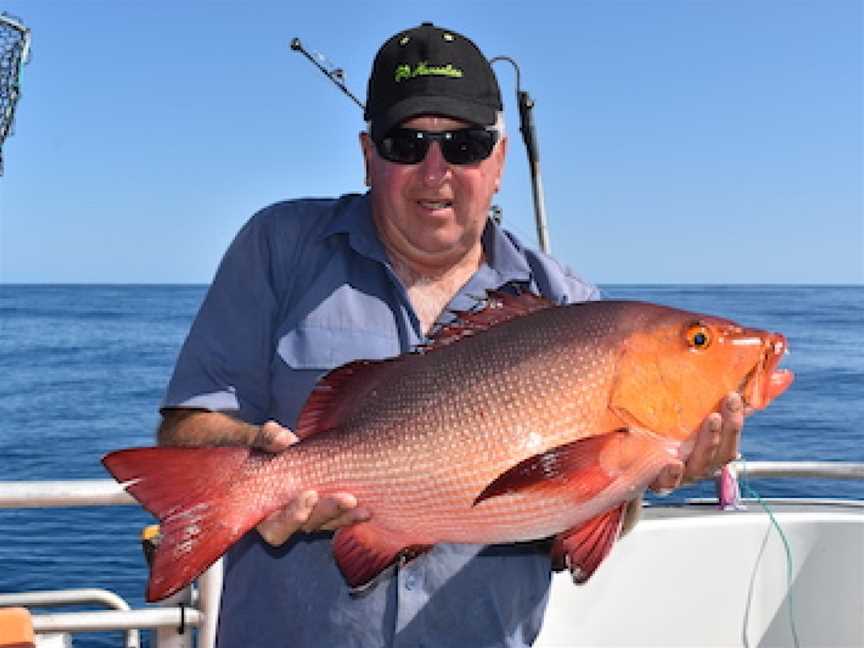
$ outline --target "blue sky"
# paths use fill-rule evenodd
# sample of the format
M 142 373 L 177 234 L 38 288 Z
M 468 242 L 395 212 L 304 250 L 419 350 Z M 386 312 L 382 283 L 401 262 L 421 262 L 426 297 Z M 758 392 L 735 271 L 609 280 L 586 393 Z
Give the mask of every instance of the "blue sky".
M 861 0 L 759 1 L 433 2 L 168 2 L 7 0 L 2 6 L 33 29 L 32 60 L 25 70 L 14 136 L 3 146 L 7 172 L 0 180 L 0 282 L 208 282 L 232 235 L 255 210 L 280 199 L 363 191 L 363 173 L 357 138 L 362 113 L 288 44 L 294 35 L 347 71 L 348 85 L 363 99 L 372 57 L 385 37 L 428 19 L 472 37 L 489 57 L 505 53 L 520 62 L 523 85 L 534 97 L 553 253 L 593 282 L 864 283 L 864 105 L 864 19 Z M 513 104 L 514 80 L 510 67 L 496 66 L 507 106 L 511 145 L 503 191 L 497 197 L 507 225 L 529 243 L 535 239 L 528 171 Z

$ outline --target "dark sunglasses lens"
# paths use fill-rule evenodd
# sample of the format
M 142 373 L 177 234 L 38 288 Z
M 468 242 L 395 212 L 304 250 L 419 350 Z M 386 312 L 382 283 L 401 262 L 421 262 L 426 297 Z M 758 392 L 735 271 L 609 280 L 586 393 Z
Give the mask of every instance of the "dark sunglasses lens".
M 403 164 L 416 164 L 424 159 L 430 142 L 418 135 L 417 131 L 396 129 L 392 131 L 376 145 L 380 156 L 390 161 Z
M 375 144 L 380 155 L 389 161 L 402 164 L 417 164 L 423 160 L 428 150 L 431 140 L 437 140 L 441 146 L 442 153 L 447 162 L 456 165 L 474 164 L 489 157 L 497 140 L 497 132 L 479 128 L 468 128 L 442 133 L 431 133 L 410 129 L 396 128 Z
M 452 164 L 462 165 L 476 163 L 489 157 L 497 139 L 495 131 L 480 129 L 465 129 L 452 132 L 451 138 L 441 141 L 443 154 L 446 160 Z

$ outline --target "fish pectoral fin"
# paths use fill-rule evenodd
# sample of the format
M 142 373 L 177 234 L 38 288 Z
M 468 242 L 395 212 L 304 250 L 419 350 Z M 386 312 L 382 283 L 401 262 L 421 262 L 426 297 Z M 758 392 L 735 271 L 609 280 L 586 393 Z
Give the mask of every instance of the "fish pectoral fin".
M 589 520 L 582 524 L 556 536 L 551 551 L 551 555 L 554 571 L 560 571 L 566 568 L 570 570 L 575 583 L 581 584 L 587 581 L 609 554 L 620 533 L 628 503 L 619 506 Z
M 558 492 L 565 490 L 574 503 L 592 498 L 616 479 L 618 474 L 615 468 L 615 462 L 603 461 L 603 456 L 607 455 L 614 459 L 619 454 L 615 451 L 629 436 L 628 431 L 624 429 L 585 438 L 548 450 L 524 460 L 500 475 L 485 488 L 474 501 L 475 506 L 486 499 L 515 492 Z
M 332 548 L 335 560 L 345 580 L 352 589 L 352 593 L 362 593 L 375 585 L 380 574 L 399 560 L 410 560 L 428 551 L 433 545 L 413 543 L 402 537 L 389 533 L 371 522 L 363 522 L 338 529 L 334 537 Z

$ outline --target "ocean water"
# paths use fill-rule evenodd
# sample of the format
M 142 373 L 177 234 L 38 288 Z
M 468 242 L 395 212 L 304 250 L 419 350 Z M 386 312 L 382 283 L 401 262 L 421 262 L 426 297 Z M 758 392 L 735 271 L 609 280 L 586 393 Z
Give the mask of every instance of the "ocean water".
M 0 285 L 0 481 L 108 478 L 99 461 L 103 454 L 118 448 L 152 444 L 158 419 L 157 408 L 177 353 L 206 289 L 202 286 L 22 286 Z M 864 462 L 864 286 L 604 286 L 606 297 L 646 300 L 726 316 L 748 325 L 782 331 L 789 338 L 791 352 L 783 364 L 797 373 L 794 385 L 767 410 L 751 417 L 745 427 L 743 454 L 749 460 L 840 460 Z M 137 535 L 153 518 L 136 507 L 0 511 L 0 592 L 96 586 L 114 591 L 135 606 L 142 606 L 146 571 Z M 820 480 L 764 480 L 752 484 L 764 496 L 814 496 L 864 499 L 864 483 Z M 121 635 L 80 635 L 75 646 L 120 646 Z M 708 483 L 676 492 L 674 498 L 712 494 L 714 488 Z

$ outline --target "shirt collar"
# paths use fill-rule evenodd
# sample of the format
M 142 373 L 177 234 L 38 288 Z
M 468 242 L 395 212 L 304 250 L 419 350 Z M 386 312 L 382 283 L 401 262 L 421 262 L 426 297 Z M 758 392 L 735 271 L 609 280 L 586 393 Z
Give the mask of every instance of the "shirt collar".
M 519 282 L 529 282 L 531 278 L 531 270 L 523 250 L 517 246 L 507 233 L 491 219 L 488 219 L 482 237 L 482 243 L 486 259 L 486 265 L 499 276 L 501 285 L 512 281 Z
M 335 234 L 347 234 L 350 246 L 357 252 L 367 257 L 385 264 L 389 263 L 385 250 L 378 236 L 372 217 L 370 196 L 368 192 L 362 195 L 351 195 L 349 199 L 341 201 L 335 216 L 323 230 L 321 234 L 322 239 L 326 238 Z
M 347 234 L 350 246 L 357 252 L 385 264 L 390 264 L 385 251 L 379 238 L 372 218 L 370 193 L 355 195 L 341 204 L 337 214 L 322 231 L 321 238 L 341 233 Z M 509 282 L 529 282 L 531 278 L 531 270 L 523 251 L 498 224 L 489 219 L 486 224 L 481 240 L 485 256 L 485 264 L 480 268 L 480 272 L 490 272 L 496 276 L 498 285 L 503 285 Z

